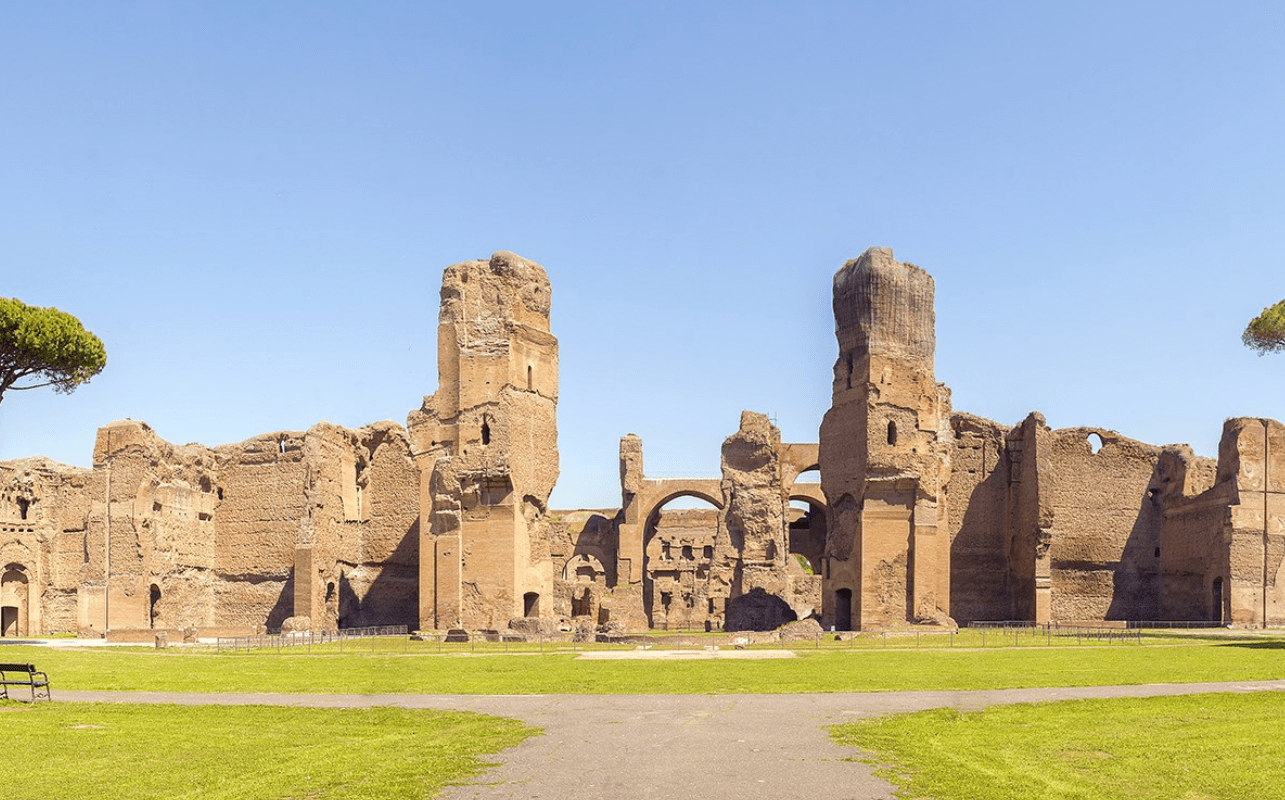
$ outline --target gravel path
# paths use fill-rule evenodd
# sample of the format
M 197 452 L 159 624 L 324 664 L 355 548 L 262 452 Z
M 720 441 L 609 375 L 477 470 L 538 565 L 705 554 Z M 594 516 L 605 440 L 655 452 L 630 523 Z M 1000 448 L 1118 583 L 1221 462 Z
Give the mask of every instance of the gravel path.
M 480 778 L 481 783 L 457 787 L 445 795 L 452 800 L 497 798 L 607 800 L 687 797 L 723 800 L 769 797 L 785 800 L 892 800 L 894 787 L 873 776 L 869 766 L 845 760 L 854 752 L 830 742 L 824 726 L 853 719 L 942 707 L 974 710 L 1000 704 L 1092 698 L 1141 697 L 1222 692 L 1285 691 L 1285 681 L 1240 682 L 970 691 L 763 695 L 400 695 L 198 694 L 151 692 L 54 691 L 58 701 L 245 705 L 249 704 L 345 708 L 380 706 L 464 710 L 516 718 L 543 728 L 545 732 L 502 754 L 503 763 Z

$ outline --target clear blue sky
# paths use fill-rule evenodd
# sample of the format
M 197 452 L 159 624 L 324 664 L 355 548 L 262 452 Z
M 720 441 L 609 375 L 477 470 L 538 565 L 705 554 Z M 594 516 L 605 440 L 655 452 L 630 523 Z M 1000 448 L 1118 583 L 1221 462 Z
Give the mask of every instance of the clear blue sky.
M 0 2 L 0 294 L 74 313 L 107 344 L 108 369 L 74 394 L 10 393 L 0 406 L 0 459 L 37 455 L 88 466 L 97 426 L 122 417 L 146 420 L 168 441 L 219 444 L 326 420 L 351 427 L 404 416 L 436 387 L 435 332 L 441 269 L 506 248 L 544 264 L 554 285 L 553 329 L 561 344 L 560 475 L 555 508 L 618 505 L 617 440 L 628 431 L 643 436 L 648 473 L 717 475 L 720 445 L 746 408 L 773 414 L 788 441 L 815 441 L 836 352 L 829 295 L 832 273 L 870 245 L 888 246 L 937 278 L 937 377 L 953 388 L 954 407 L 1013 425 L 1036 409 L 1055 427 L 1096 425 L 1153 443 L 1185 442 L 1213 457 L 1225 416 L 1285 416 L 1285 356 L 1256 357 L 1238 341 L 1246 321 L 1285 293 L 1285 5 L 1277 3 L 529 3 Z

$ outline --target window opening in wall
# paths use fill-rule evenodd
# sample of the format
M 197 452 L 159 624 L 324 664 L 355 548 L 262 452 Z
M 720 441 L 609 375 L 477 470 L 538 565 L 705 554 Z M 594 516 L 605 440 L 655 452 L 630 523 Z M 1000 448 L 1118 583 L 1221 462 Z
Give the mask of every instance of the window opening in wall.
M 224 493 L 222 487 L 218 487 L 216 491 L 216 496 L 221 502 L 224 498 Z
M 671 559 L 671 544 L 668 542 L 662 542 L 662 559 Z
M 212 520 L 212 514 L 204 512 L 198 512 L 198 520 L 203 522 L 207 522 Z
M 703 546 L 703 559 L 713 559 L 713 547 L 709 545 Z
M 484 416 L 481 428 L 481 443 L 484 445 L 489 445 L 491 437 L 491 433 L 488 421 Z
M 890 445 L 897 445 L 897 429 L 895 421 L 889 421 L 887 428 L 887 443 Z
M 278 442 L 279 454 L 285 454 L 286 450 L 286 447 L 284 439 L 280 439 Z
M 28 513 L 30 502 L 27 498 L 16 498 L 21 520 L 26 520 L 28 516 Z
M 1090 433 L 1087 438 L 1090 450 L 1090 452 L 1094 454 L 1098 453 L 1103 446 L 1104 443 L 1100 435 L 1096 433 Z
M 151 584 L 149 594 L 149 626 L 154 629 L 159 612 L 158 605 L 161 598 L 161 590 L 157 584 Z
M 712 615 L 715 611 L 715 602 L 714 598 L 708 598 L 708 612 Z
M 852 389 L 852 376 L 854 369 L 853 355 L 848 352 L 846 359 L 846 374 L 847 388 Z
M 767 541 L 765 549 L 765 559 L 771 561 L 775 560 L 777 550 L 775 541 Z
M 533 367 L 530 365 L 528 365 L 527 370 L 527 391 L 533 391 Z
M 686 560 L 693 560 L 694 556 L 693 547 L 688 545 L 682 547 L 682 558 Z
M 534 592 L 530 592 L 523 595 L 524 609 L 524 617 L 537 617 L 539 614 L 539 594 Z
M 1160 549 L 1161 548 L 1157 547 L 1154 550 L 1154 557 L 1159 558 L 1160 556 Z
M 329 602 L 333 600 L 335 595 L 335 584 L 333 581 L 327 583 L 325 598 L 325 602 L 329 603 Z

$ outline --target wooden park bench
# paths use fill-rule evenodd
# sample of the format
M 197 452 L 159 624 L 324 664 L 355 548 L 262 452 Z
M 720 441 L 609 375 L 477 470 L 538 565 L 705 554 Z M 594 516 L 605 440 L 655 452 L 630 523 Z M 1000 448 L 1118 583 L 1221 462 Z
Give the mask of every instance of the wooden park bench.
M 51 701 L 51 693 L 49 680 L 46 673 L 36 670 L 33 664 L 0 663 L 0 694 L 5 700 L 10 699 L 9 686 L 25 686 L 30 688 L 32 703 L 41 698 Z

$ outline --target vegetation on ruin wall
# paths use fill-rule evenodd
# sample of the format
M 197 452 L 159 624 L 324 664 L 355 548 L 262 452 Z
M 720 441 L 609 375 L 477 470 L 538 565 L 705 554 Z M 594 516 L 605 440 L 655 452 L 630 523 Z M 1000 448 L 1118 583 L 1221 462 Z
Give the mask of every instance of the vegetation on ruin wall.
M 237 655 L 178 651 L 65 650 L 29 647 L 6 648 L 6 658 L 33 662 L 50 674 L 55 689 L 223 692 L 540 694 L 551 693 L 766 693 L 978 689 L 1276 679 L 1285 678 L 1284 639 L 1247 636 L 1231 640 L 1180 639 L 1178 644 L 1124 644 L 1068 646 L 1009 646 L 984 650 L 946 647 L 913 649 L 799 650 L 797 657 L 784 659 L 577 660 L 575 654 L 517 655 L 438 654 L 410 649 L 404 652 L 278 653 L 271 650 Z
M 100 800 L 193 797 L 224 799 L 245 798 L 351 797 L 395 799 L 436 797 L 446 785 L 464 780 L 489 766 L 481 757 L 515 745 L 537 731 L 516 721 L 468 713 L 405 710 L 384 708 L 348 710 L 265 707 L 192 707 L 64 703 L 27 705 L 0 702 L 0 742 L 21 761 L 21 769 L 6 770 L 3 796 L 9 800 L 55 800 L 91 796 Z
M 1278 796 L 1285 781 L 1285 740 L 1278 733 L 1285 710 L 1285 694 L 1268 692 L 1240 695 L 1224 694 L 1136 699 L 1091 700 L 1005 706 L 964 713 L 944 709 L 845 724 L 831 728 L 836 742 L 865 749 L 865 761 L 883 766 L 882 775 L 902 788 L 899 796 L 957 800 L 985 797 L 989 800 L 1148 798 L 1245 798 Z

